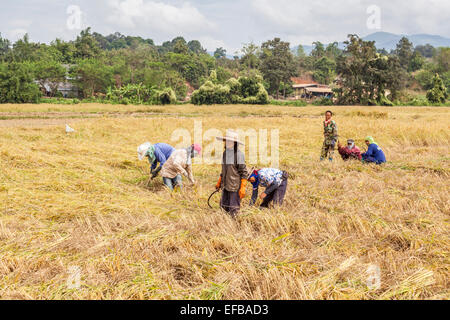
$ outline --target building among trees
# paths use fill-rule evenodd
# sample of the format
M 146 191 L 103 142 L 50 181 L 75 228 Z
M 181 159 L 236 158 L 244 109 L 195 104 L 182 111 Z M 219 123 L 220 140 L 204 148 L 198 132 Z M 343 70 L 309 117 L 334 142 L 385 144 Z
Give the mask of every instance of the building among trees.
M 296 77 L 291 78 L 292 83 L 292 87 L 294 91 L 294 96 L 296 100 L 303 99 L 327 98 L 333 98 L 333 91 L 328 85 L 320 84 L 312 80 L 308 79 L 304 79 Z

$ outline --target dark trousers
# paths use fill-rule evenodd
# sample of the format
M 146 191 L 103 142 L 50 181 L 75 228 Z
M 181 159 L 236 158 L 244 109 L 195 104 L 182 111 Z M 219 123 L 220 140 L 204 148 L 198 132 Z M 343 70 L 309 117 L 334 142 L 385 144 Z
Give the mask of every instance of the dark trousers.
M 261 205 L 262 208 L 269 208 L 269 204 L 273 201 L 274 206 L 281 206 L 283 203 L 287 188 L 287 179 L 282 182 L 282 183 L 278 188 L 271 193 L 266 196 L 263 201 Z
M 228 213 L 235 219 L 237 215 L 240 210 L 241 200 L 238 192 L 230 192 L 226 190 L 223 190 L 221 201 L 221 208 Z
M 365 157 L 363 158 L 364 162 L 369 163 L 376 163 L 377 165 L 381 165 L 382 163 L 382 162 L 378 160 L 373 157 Z

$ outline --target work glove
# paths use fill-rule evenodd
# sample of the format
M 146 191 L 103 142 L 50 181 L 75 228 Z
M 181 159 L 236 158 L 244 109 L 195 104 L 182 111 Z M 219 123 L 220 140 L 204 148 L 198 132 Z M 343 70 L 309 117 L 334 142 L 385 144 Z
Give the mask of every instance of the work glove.
M 157 168 L 156 170 L 152 171 L 152 179 L 156 178 L 161 170 L 161 167 Z
M 216 190 L 219 190 L 221 188 L 222 178 L 223 177 L 220 177 L 218 183 L 216 185 Z
M 240 199 L 243 199 L 245 197 L 246 191 L 247 180 L 246 179 L 242 179 L 241 182 L 241 186 L 239 192 Z

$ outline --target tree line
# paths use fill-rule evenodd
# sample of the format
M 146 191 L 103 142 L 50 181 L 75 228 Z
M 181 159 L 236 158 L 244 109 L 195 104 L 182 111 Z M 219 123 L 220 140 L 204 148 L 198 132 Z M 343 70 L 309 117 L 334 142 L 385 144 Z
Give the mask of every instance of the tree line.
M 269 95 L 274 99 L 285 99 L 293 93 L 291 77 L 303 77 L 334 88 L 335 96 L 333 102 L 338 104 L 391 105 L 395 103 L 424 104 L 414 93 L 427 91 L 428 101 L 432 103 L 445 103 L 450 89 L 450 48 L 434 48 L 429 45 L 415 47 L 407 38 L 401 39 L 396 49 L 389 52 L 377 49 L 374 42 L 364 41 L 356 35 L 349 35 L 343 50 L 335 43 L 326 45 L 315 41 L 312 52 L 308 56 L 300 45 L 294 53 L 289 43 L 276 38 L 257 45 L 253 43 L 246 44 L 231 58 L 224 48 L 218 48 L 210 55 L 198 40 L 187 41 L 181 36 L 157 46 L 152 39 L 128 36 L 117 33 L 105 36 L 88 29 L 82 30 L 74 41 L 55 40 L 48 44 L 31 42 L 27 34 L 13 44 L 0 36 L 0 103 L 16 103 L 39 102 L 42 96 L 55 97 L 62 96 L 58 89 L 61 83 L 71 83 L 78 89 L 80 99 L 117 103 L 139 103 L 158 104 L 185 101 L 188 94 L 192 96 L 192 102 L 199 104 L 226 103 L 247 103 L 264 104 L 270 101 Z

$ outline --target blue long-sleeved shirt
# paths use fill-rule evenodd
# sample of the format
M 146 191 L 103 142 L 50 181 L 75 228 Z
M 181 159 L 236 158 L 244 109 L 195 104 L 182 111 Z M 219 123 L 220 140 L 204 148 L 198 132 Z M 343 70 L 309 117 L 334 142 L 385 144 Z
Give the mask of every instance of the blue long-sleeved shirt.
M 377 145 L 376 144 L 372 144 L 370 145 L 369 146 L 368 151 L 362 155 L 362 156 L 364 160 L 368 160 L 371 162 L 375 162 L 378 164 L 384 163 L 386 162 L 386 158 L 384 153 L 381 148 Z
M 175 150 L 173 147 L 167 144 L 163 143 L 159 143 L 154 145 L 155 149 L 155 159 L 153 163 L 151 165 L 151 169 L 154 170 L 156 169 L 158 163 L 160 163 L 160 169 L 170 157 L 171 155 Z

